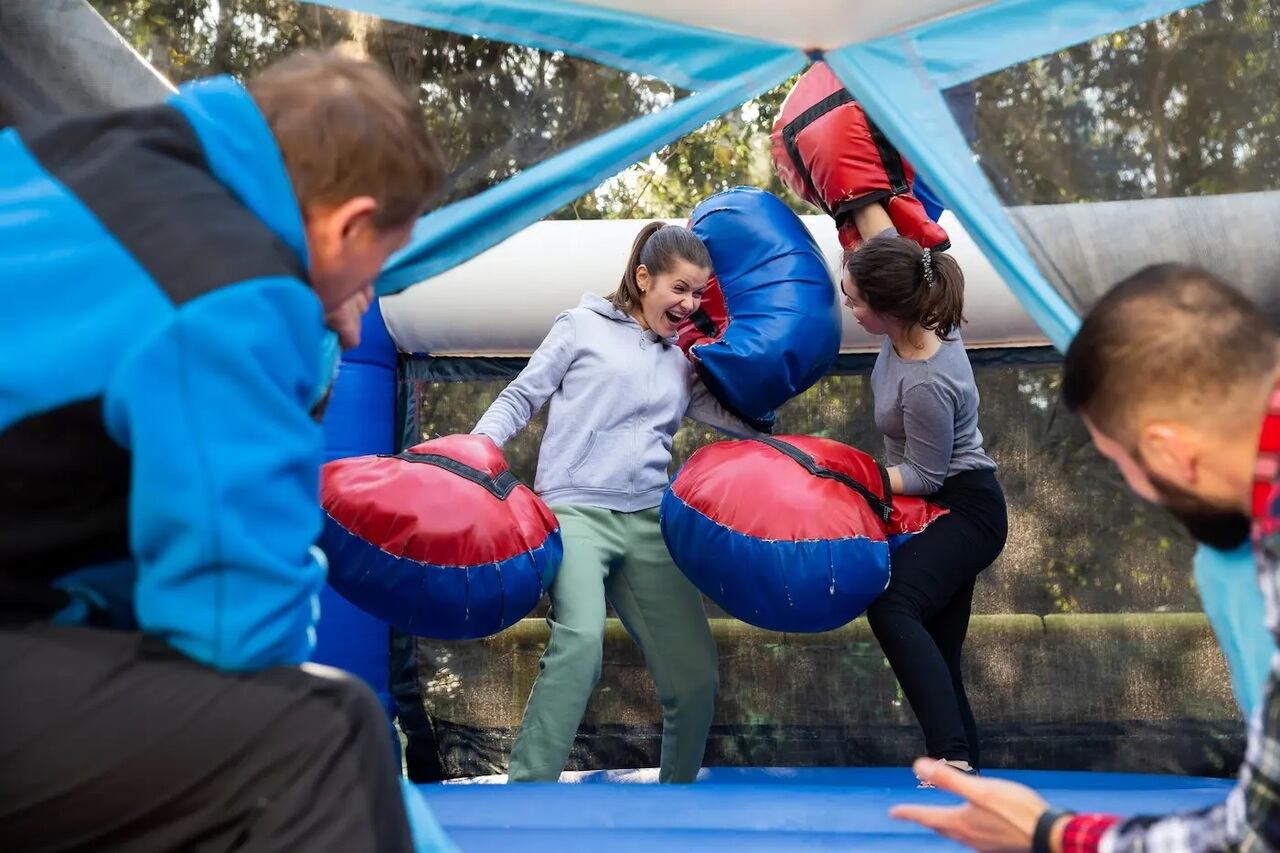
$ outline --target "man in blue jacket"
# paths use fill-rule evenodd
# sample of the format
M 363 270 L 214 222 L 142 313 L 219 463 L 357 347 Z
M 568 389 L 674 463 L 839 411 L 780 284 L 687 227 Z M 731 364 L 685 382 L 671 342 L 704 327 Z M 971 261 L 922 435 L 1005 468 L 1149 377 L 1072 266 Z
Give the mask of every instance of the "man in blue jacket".
M 400 246 L 441 180 L 442 163 L 415 103 L 371 63 L 325 54 L 296 54 L 242 87 L 226 77 L 195 84 L 157 107 L 74 118 L 0 133 L 0 576 L 0 838 L 7 849 L 245 849 L 398 851 L 413 849 L 383 713 L 367 689 L 339 674 L 300 667 L 311 653 L 325 558 L 313 546 L 322 525 L 317 496 L 323 438 L 313 415 L 333 374 L 333 334 L 352 347 L 381 265 Z

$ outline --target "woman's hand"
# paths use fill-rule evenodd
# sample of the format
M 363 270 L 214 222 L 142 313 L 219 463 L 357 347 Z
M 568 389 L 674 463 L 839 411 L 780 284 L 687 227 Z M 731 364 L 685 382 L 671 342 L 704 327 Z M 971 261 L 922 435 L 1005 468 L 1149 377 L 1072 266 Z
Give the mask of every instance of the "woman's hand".
M 338 335 L 341 348 L 345 350 L 354 349 L 360 342 L 363 318 L 373 300 L 373 286 L 369 286 L 353 294 L 337 306 L 325 314 L 324 321 L 326 326 Z

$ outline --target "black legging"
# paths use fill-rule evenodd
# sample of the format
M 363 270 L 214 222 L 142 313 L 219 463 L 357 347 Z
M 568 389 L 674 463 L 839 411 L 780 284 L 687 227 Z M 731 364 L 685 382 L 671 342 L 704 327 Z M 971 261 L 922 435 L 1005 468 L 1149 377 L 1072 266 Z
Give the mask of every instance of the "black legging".
M 926 751 L 931 757 L 967 761 L 975 768 L 979 766 L 979 744 L 976 725 L 964 688 L 961 669 L 961 652 L 968 626 L 976 576 L 996 559 L 1005 544 L 1008 517 L 1003 493 L 993 471 L 967 471 L 948 478 L 939 491 L 927 499 L 951 510 L 901 547 L 892 557 L 889 587 L 868 609 L 868 620 L 925 735 Z

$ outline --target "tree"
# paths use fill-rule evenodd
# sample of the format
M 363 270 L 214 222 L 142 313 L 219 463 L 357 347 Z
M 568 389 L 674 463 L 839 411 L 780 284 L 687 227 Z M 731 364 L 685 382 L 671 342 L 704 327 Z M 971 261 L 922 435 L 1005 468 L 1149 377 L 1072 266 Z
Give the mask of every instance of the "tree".
M 402 83 L 416 91 L 427 121 L 449 159 L 449 183 L 442 202 L 464 199 L 550 156 L 642 114 L 662 108 L 682 93 L 668 84 L 558 53 L 390 22 L 362 14 L 288 0 L 94 0 L 95 8 L 174 84 L 214 74 L 230 74 L 243 80 L 279 57 L 301 48 L 351 44 L 389 69 Z
M 1273 0 L 1217 0 L 988 75 L 977 82 L 977 155 L 988 176 L 1009 204 L 1036 204 L 1247 192 L 1280 187 L 1280 152 L 1275 93 L 1280 91 L 1280 31 L 1280 5 Z
M 788 191 L 778 177 L 771 160 L 769 135 L 782 103 L 797 78 L 793 78 L 668 145 L 551 217 L 556 218 L 685 218 L 699 202 L 709 196 L 738 185 L 757 186 L 776 194 L 800 214 L 817 212 Z

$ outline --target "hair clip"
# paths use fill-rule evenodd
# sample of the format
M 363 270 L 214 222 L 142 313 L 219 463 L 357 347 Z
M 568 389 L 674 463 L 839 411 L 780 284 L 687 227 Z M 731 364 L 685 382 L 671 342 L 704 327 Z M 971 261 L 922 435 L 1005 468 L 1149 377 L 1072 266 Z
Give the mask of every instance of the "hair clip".
M 923 248 L 922 253 L 923 275 L 926 286 L 930 288 L 934 285 L 934 275 L 932 266 L 931 251 L 929 248 Z

